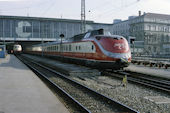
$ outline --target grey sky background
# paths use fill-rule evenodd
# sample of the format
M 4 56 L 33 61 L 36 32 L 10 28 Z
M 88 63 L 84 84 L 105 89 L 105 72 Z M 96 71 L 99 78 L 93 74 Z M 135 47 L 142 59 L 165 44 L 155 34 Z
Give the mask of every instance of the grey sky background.
M 86 0 L 86 20 L 91 20 L 96 22 L 105 23 L 112 23 L 114 18 L 115 19 L 119 19 L 126 20 L 129 16 L 133 16 L 138 15 L 138 13 L 139 9 L 142 13 L 144 12 L 149 13 L 147 12 L 153 13 L 170 14 L 170 0 Z M 81 0 L 0 0 L 0 15 L 22 16 L 39 17 L 59 18 L 72 19 L 80 19 L 81 7 Z

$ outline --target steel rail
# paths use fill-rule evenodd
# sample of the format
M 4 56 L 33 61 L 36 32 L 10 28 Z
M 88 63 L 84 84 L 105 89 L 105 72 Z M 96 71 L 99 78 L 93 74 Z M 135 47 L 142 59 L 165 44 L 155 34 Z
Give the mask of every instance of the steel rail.
M 41 67 L 52 72 L 58 76 L 62 77 L 63 78 L 72 83 L 77 85 L 83 89 L 86 89 L 87 91 L 87 92 L 91 93 L 96 96 L 100 97 L 101 100 L 106 103 L 110 106 L 110 105 L 115 108 L 115 106 L 118 111 L 119 113 L 119 111 L 123 112 L 138 113 L 139 113 L 138 111 L 134 110 L 131 108 L 125 105 L 120 103 L 120 102 L 114 100 L 108 97 L 93 90 L 83 85 L 82 85 L 79 83 L 71 79 L 60 73 L 56 72 L 56 71 L 51 69 L 36 62 L 30 61 L 33 63 L 40 66 Z
M 140 77 L 138 73 L 133 74 L 135 73 L 133 73 L 124 71 L 125 72 L 111 72 L 113 73 L 109 72 L 103 72 L 102 74 L 110 76 L 112 76 L 116 77 L 120 79 L 124 79 L 123 78 L 126 74 L 127 76 L 128 81 L 135 83 L 136 83 L 147 86 L 153 88 L 154 88 L 170 93 L 170 85 L 169 81 L 163 80 L 164 81 L 159 81 L 153 78 L 153 79 L 150 78 L 146 76 L 146 73 L 145 76 L 142 76 L 140 72 Z M 150 76 L 149 74 L 148 76 Z M 113 75 L 114 74 L 116 75 Z
M 60 87 L 54 83 L 54 82 L 49 79 L 42 73 L 38 70 L 32 66 L 20 57 L 17 56 L 18 59 L 20 60 L 31 69 L 35 72 L 36 72 L 39 78 L 46 82 L 51 86 L 52 86 L 56 93 L 60 93 L 60 95 L 64 96 L 67 101 L 70 100 L 68 101 L 72 101 L 69 103 L 72 103 L 76 109 L 78 109 L 79 112 L 87 113 L 91 113 L 91 112 L 76 100 L 69 94 Z

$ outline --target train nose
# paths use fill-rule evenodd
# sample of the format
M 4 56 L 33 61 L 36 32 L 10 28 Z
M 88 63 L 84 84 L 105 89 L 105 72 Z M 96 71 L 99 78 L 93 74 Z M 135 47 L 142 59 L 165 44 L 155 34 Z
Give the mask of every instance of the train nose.
M 117 60 L 116 63 L 117 64 L 123 66 L 121 67 L 125 67 L 129 66 L 130 62 L 129 64 L 128 59 L 122 58 L 121 58 Z

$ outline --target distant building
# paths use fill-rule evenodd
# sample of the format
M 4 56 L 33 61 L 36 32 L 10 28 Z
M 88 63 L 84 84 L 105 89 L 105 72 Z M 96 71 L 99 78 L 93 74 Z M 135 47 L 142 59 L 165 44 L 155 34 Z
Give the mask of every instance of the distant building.
M 114 24 L 121 22 L 121 19 L 114 19 L 113 21 L 113 25 Z
M 166 55 L 170 55 L 170 15 L 161 14 L 147 13 L 143 13 L 143 15 L 142 16 L 140 11 L 139 13 L 139 16 L 131 16 L 127 19 L 129 20 L 122 21 L 118 23 L 113 24 L 113 34 L 120 35 L 121 35 L 127 38 L 130 36 L 133 37 L 135 37 L 135 41 L 143 41 L 144 43 L 143 51 L 144 53 L 142 54 L 146 54 L 156 56 Z
M 136 18 L 138 16 L 129 16 L 128 19 L 129 20 Z
M 146 13 L 142 15 L 135 18 L 131 20 L 130 21 L 129 26 L 130 24 L 130 35 L 136 37 L 136 40 L 139 41 L 144 41 L 144 50 L 145 54 L 148 54 L 156 56 L 165 55 L 170 55 L 170 15 L 158 14 L 150 13 Z
M 130 35 L 129 32 L 130 27 L 129 29 L 130 26 L 129 25 L 129 20 L 124 20 L 126 21 L 121 21 L 117 22 L 117 21 L 113 23 L 113 34 L 118 35 L 124 36 L 124 37 L 128 38 L 128 36 Z

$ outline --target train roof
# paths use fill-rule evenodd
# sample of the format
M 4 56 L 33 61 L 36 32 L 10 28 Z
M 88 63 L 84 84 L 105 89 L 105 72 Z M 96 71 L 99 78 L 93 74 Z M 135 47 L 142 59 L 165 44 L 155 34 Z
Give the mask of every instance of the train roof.
M 103 37 L 118 38 L 118 39 L 125 38 L 123 36 L 115 35 L 111 35 L 111 34 L 107 32 L 102 29 L 98 29 L 100 30 L 95 30 L 89 31 L 85 33 L 79 34 L 72 37 L 67 40 L 63 40 L 62 39 L 62 43 L 69 42 L 73 42 L 80 41 L 84 39 L 87 39 L 93 36 Z M 59 44 L 61 43 L 61 41 L 54 41 L 56 42 L 52 42 L 42 43 L 37 45 L 33 45 L 33 47 L 40 46 L 45 46 Z
M 99 37 L 103 37 L 114 38 L 120 38 L 118 39 L 123 38 L 125 37 L 118 35 L 108 35 L 110 36 L 106 35 L 95 35 Z
M 61 42 L 55 42 L 57 41 L 53 42 L 50 42 L 44 43 L 33 45 L 32 44 L 33 47 L 40 46 L 41 46 L 54 45 L 59 43 Z

